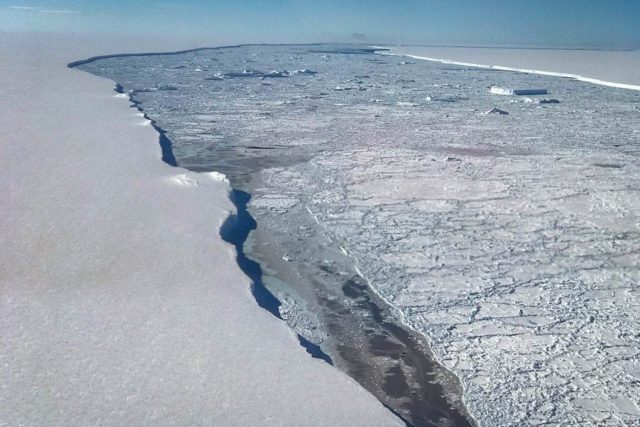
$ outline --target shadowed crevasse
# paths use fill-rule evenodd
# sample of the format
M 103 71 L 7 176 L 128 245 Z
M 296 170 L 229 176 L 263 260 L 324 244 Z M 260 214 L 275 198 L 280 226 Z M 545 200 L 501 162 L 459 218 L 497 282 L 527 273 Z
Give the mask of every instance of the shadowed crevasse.
M 141 107 L 139 102 L 133 96 L 129 95 L 129 98 L 135 108 L 137 108 L 143 115 L 145 119 L 149 120 L 151 124 L 159 134 L 159 142 L 162 153 L 162 160 L 166 163 L 172 166 L 177 166 L 177 162 L 174 155 L 171 142 L 163 129 L 159 127 L 155 121 L 148 117 Z M 124 88 L 121 85 L 116 83 L 115 89 L 116 93 L 125 94 Z

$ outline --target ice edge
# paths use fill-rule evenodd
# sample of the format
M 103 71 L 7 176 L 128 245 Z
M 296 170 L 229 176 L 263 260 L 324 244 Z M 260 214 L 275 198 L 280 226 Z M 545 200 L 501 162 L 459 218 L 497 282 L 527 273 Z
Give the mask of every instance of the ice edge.
M 219 228 L 219 235 L 222 240 L 236 248 L 236 260 L 240 269 L 251 280 L 251 292 L 257 304 L 278 319 L 283 320 L 279 312 L 280 301 L 262 284 L 262 269 L 258 263 L 248 258 L 244 253 L 243 247 L 251 229 L 240 239 L 236 239 L 237 230 L 228 230 L 235 227 L 239 216 L 244 216 L 255 224 L 255 220 L 246 209 L 246 203 L 251 196 L 246 192 L 247 201 L 243 201 L 238 196 L 239 191 L 231 187 L 227 196 L 236 209 L 235 213 L 231 212 Z M 166 131 L 147 115 L 137 100 L 133 99 L 132 94 L 125 92 L 123 87 L 115 81 L 113 90 L 121 96 L 125 96 L 130 103 L 130 107 L 136 108 L 155 130 L 158 134 L 161 151 L 161 161 L 173 167 L 180 168 L 173 153 L 171 140 L 166 136 Z M 68 63 L 67 67 L 72 69 L 78 66 L 104 59 L 135 56 L 175 55 L 205 50 L 215 50 L 233 47 L 238 47 L 243 45 L 231 45 L 216 47 L 203 47 L 178 51 L 116 54 L 100 55 Z M 299 334 L 295 334 L 299 343 L 311 357 L 334 366 L 333 362 L 329 355 L 322 350 L 320 346 L 304 338 Z M 209 176 L 217 180 L 228 180 L 225 175 L 218 172 L 207 172 L 199 173 L 184 169 L 189 172 Z M 391 411 L 405 423 L 407 422 L 395 412 Z M 247 268 L 246 263 L 256 264 Z
M 254 275 L 246 271 L 239 259 L 243 258 L 256 265 L 262 275 L 260 264 L 246 257 L 243 250 L 244 241 L 237 243 L 224 237 L 223 232 L 225 228 L 232 227 L 231 223 L 236 222 L 239 215 L 247 215 L 251 220 L 256 221 L 246 210 L 246 202 L 239 202 L 236 198 L 241 192 L 231 187 L 227 196 L 237 210 L 231 213 L 220 226 L 219 235 L 223 241 L 232 245 L 236 250 L 236 260 L 240 268 L 251 282 L 251 291 L 257 304 L 277 318 L 282 320 L 278 308 L 281 302 L 262 284 L 261 277 L 257 284 Z M 68 63 L 67 67 L 72 69 L 98 60 L 116 58 L 138 56 L 176 55 L 207 50 L 215 50 L 248 46 L 284 45 L 292 45 L 289 43 L 248 43 L 209 47 L 203 47 L 167 52 L 147 52 L 98 55 Z M 114 81 L 114 91 L 121 95 L 126 96 L 132 107 L 136 108 L 159 134 L 159 142 L 162 152 L 162 161 L 174 167 L 180 168 L 173 154 L 171 141 L 166 135 L 166 131 L 157 125 L 155 121 L 148 117 L 138 102 L 132 98 L 132 94 L 126 93 L 121 85 Z M 390 303 L 388 299 L 382 296 L 367 277 L 363 275 L 359 267 L 359 260 L 351 254 L 344 253 L 354 261 L 354 268 L 356 272 L 367 284 L 370 290 L 390 307 L 400 324 L 417 334 L 425 338 L 431 351 L 429 337 L 423 333 L 416 330 L 407 322 L 403 313 Z M 335 367 L 329 355 L 325 353 L 319 346 L 307 340 L 299 334 L 295 334 L 299 343 L 311 357 L 321 360 Z M 498 69 L 497 67 L 460 63 L 423 57 L 390 53 L 388 47 L 376 46 L 370 46 L 376 54 L 393 56 L 406 57 L 459 65 Z M 432 358 L 444 369 L 448 371 L 457 378 L 462 389 L 461 401 L 464 411 L 474 425 L 479 426 L 478 420 L 470 412 L 466 403 L 466 391 L 463 383 L 455 372 L 446 367 L 432 351 Z M 381 401 L 380 403 L 409 427 L 413 425 L 396 411 Z M 308 207 L 308 211 L 319 226 L 324 227 Z M 316 46 L 324 43 L 304 43 L 305 46 Z M 220 175 L 226 179 L 225 175 L 218 172 L 210 172 Z M 260 296 L 262 292 L 269 295 Z M 186 169 L 189 173 L 195 173 Z M 636 90 L 640 90 L 639 85 Z
M 396 56 L 441 63 L 446 64 L 504 71 L 509 71 L 530 74 L 535 74 L 563 78 L 567 78 L 593 84 L 615 88 L 640 91 L 640 85 L 635 85 L 623 83 L 607 81 L 575 74 L 540 70 L 504 66 L 498 65 L 480 64 L 457 61 L 441 58 L 428 57 L 416 55 L 384 52 L 377 52 L 378 54 L 383 55 Z

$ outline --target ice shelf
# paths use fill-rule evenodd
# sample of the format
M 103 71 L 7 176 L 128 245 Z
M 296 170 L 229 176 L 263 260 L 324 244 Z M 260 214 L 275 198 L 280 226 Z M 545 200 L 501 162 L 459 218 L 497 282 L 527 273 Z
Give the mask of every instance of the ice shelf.
M 71 61 L 102 53 L 149 48 L 150 43 L 89 36 L 12 33 L 10 37 L 0 37 L 2 64 L 0 68 L 0 193 L 2 197 L 0 223 L 0 425 L 136 426 L 207 425 L 403 425 L 397 417 L 347 375 L 307 354 L 286 324 L 258 306 L 251 293 L 249 282 L 236 264 L 234 249 L 219 238 L 218 228 L 235 209 L 228 198 L 229 184 L 220 174 L 196 173 L 162 163 L 158 134 L 126 98 L 113 92 L 114 82 L 65 66 Z M 157 93 L 180 94 L 180 85 L 158 81 Z M 152 45 L 177 46 L 177 41 Z M 176 90 L 160 90 L 165 83 Z

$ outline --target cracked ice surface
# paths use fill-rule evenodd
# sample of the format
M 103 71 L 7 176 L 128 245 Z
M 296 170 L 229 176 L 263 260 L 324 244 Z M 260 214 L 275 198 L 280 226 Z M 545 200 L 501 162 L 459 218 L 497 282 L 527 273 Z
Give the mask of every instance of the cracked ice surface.
M 261 225 L 281 234 L 291 265 L 314 244 L 296 236 L 315 223 L 379 295 L 393 306 L 401 320 L 428 337 L 437 358 L 461 378 L 468 410 L 482 425 L 546 424 L 559 425 L 640 425 L 640 323 L 638 285 L 640 278 L 640 150 L 640 94 L 551 77 L 482 70 L 358 53 L 346 54 L 302 47 L 246 47 L 165 57 L 112 59 L 88 65 L 94 72 L 110 76 L 135 93 L 148 115 L 167 131 L 182 164 L 195 169 L 219 170 L 230 176 L 232 184 L 254 182 L 252 212 Z M 544 87 L 561 103 L 544 105 L 515 97 L 497 97 L 486 93 L 491 83 L 506 87 Z M 246 69 L 262 70 L 261 77 L 228 78 Z M 269 70 L 289 70 L 288 77 L 264 78 Z M 511 113 L 507 116 L 482 114 L 494 107 Z M 311 69 L 318 74 L 294 74 L 294 70 Z M 162 90 L 159 83 L 170 83 L 175 90 Z
M 638 422 L 640 414 L 637 407 L 640 341 L 638 331 L 638 216 L 633 210 L 639 200 L 637 171 L 615 177 L 582 164 L 568 165 L 554 156 L 526 156 L 507 159 L 496 157 L 469 157 L 454 163 L 400 149 L 387 156 L 371 152 L 357 152 L 344 156 L 320 158 L 313 162 L 319 177 L 336 176 L 335 169 L 346 170 L 340 197 L 318 191 L 311 204 L 315 216 L 358 261 L 360 270 L 412 327 L 427 334 L 439 359 L 462 378 L 471 412 L 490 425 L 518 422 L 571 424 L 591 421 Z

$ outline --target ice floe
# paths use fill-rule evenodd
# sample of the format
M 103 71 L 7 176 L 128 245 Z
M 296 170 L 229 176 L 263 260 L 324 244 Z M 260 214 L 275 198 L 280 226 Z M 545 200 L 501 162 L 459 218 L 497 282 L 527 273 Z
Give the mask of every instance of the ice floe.
M 509 114 L 507 111 L 499 109 L 500 108 L 495 107 L 489 110 L 484 113 L 486 115 L 494 114 L 501 115 L 507 115 Z

